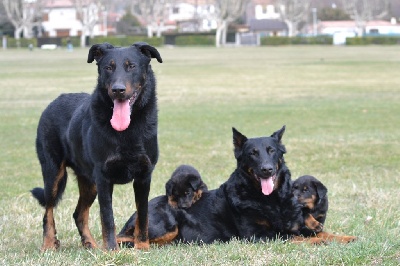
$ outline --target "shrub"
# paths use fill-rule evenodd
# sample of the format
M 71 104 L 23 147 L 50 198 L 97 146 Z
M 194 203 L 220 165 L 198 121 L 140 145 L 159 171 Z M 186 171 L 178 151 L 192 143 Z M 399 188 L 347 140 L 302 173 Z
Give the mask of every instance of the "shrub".
M 162 46 L 164 42 L 163 38 L 159 38 L 153 37 L 154 38 L 149 38 L 146 36 L 122 36 L 124 37 L 118 36 L 98 36 L 91 39 L 90 40 L 90 44 L 93 44 L 107 42 L 115 46 L 129 46 L 136 42 L 145 42 L 153 46 Z
M 28 39 L 23 38 L 19 39 L 20 44 L 20 48 L 28 48 L 29 45 L 32 44 L 34 48 L 35 47 L 37 46 L 37 41 L 35 38 L 29 39 Z M 10 48 L 16 48 L 18 47 L 17 42 L 18 41 L 14 38 L 7 38 L 7 47 Z
M 261 45 L 274 45 L 272 46 L 281 45 L 332 45 L 333 41 L 333 37 L 332 36 L 324 35 L 321 35 L 317 36 L 306 36 L 284 37 L 279 36 L 269 37 L 262 37 L 261 40 Z
M 400 36 L 365 36 L 361 37 L 356 37 L 346 38 L 346 45 L 370 45 L 374 44 L 379 45 L 393 45 L 400 44 Z
M 175 39 L 175 45 L 180 46 L 192 46 L 196 45 L 203 46 L 214 46 L 215 44 L 215 35 L 203 35 L 195 34 L 197 35 L 192 34 L 194 35 L 184 35 L 176 36 Z

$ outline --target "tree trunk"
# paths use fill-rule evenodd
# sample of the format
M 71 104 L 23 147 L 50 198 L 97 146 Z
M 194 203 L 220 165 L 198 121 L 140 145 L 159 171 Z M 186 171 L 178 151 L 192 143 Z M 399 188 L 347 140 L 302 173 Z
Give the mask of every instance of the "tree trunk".
M 215 39 L 216 43 L 216 47 L 221 47 L 223 35 L 224 27 L 224 22 L 220 22 L 222 23 L 218 23 L 216 31 L 216 35 Z
M 85 29 L 84 31 L 83 29 L 82 34 L 80 37 L 80 44 L 82 48 L 85 48 L 86 46 L 86 38 Z
M 21 47 L 20 38 L 22 32 L 24 28 L 23 26 L 19 26 L 21 27 L 16 27 L 14 33 L 14 37 L 16 41 L 16 45 L 18 49 L 19 48 Z
M 151 25 L 147 25 L 147 35 L 150 39 L 151 38 L 153 37 L 152 26 Z
M 293 35 L 293 25 L 292 21 L 287 20 L 284 22 L 286 22 L 288 29 L 288 37 L 292 37 Z
M 227 22 L 225 19 L 223 22 L 223 28 L 221 34 L 221 42 L 222 46 L 225 46 L 226 45 L 227 35 L 228 25 L 227 27 Z
M 165 22 L 161 21 L 157 28 L 157 36 L 156 34 L 157 38 L 160 38 L 161 36 L 162 30 L 164 27 L 164 23 Z

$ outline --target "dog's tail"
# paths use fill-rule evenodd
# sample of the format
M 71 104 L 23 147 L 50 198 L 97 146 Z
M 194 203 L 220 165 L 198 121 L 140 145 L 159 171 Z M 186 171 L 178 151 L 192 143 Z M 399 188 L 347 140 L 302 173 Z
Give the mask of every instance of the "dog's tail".
M 34 198 L 36 198 L 41 206 L 45 207 L 46 204 L 44 190 L 45 189 L 37 187 L 35 188 L 30 191 L 32 194 Z

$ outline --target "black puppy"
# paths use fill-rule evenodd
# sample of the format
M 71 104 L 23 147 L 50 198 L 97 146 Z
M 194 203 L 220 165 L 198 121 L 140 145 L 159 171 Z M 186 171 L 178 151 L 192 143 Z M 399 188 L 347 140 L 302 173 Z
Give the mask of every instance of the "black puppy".
M 149 201 L 149 235 L 150 243 L 163 244 L 171 242 L 178 235 L 178 221 L 183 219 L 188 223 L 192 221 L 190 216 L 186 215 L 185 209 L 190 208 L 194 203 L 200 199 L 203 192 L 207 191 L 207 185 L 203 182 L 199 173 L 195 168 L 189 165 L 180 165 L 173 173 L 171 177 L 166 184 L 166 195 L 156 197 Z M 130 246 L 132 242 L 132 234 L 135 229 L 135 222 L 137 215 L 135 212 L 129 219 L 118 235 L 117 238 L 119 243 L 123 243 Z
M 300 231 L 304 235 L 309 235 L 323 231 L 323 225 L 325 221 L 328 208 L 328 202 L 327 189 L 319 180 L 312 176 L 308 175 L 305 175 L 300 177 L 293 182 L 292 189 L 293 197 L 303 206 L 302 210 L 306 229 L 305 228 Z
M 237 167 L 226 182 L 217 189 L 204 192 L 200 200 L 186 211 L 196 223 L 189 223 L 184 220 L 180 221 L 177 241 L 186 242 L 211 243 L 216 240 L 223 241 L 228 241 L 233 238 L 252 240 L 268 240 L 278 238 L 286 239 L 297 234 L 303 223 L 300 204 L 295 201 L 291 193 L 291 177 L 283 156 L 286 150 L 281 140 L 286 127 L 284 127 L 268 137 L 248 138 L 233 128 L 234 153 L 237 163 Z
M 152 172 L 158 159 L 156 83 L 150 64 L 151 58 L 156 58 L 158 62 L 162 62 L 159 52 L 153 47 L 145 43 L 136 43 L 129 47 L 119 48 L 105 43 L 94 45 L 90 48 L 87 63 L 97 62 L 98 74 L 97 86 L 91 95 L 83 93 L 61 95 L 45 109 L 40 119 L 37 131 L 36 147 L 43 174 L 44 188 L 33 188 L 32 194 L 45 209 L 43 221 L 44 237 L 42 250 L 59 248 L 60 243 L 57 238 L 53 210 L 60 200 L 66 187 L 67 175 L 66 167 L 70 167 L 76 174 L 80 197 L 73 216 L 84 247 L 97 247 L 96 243 L 91 234 L 88 226 L 89 210 L 98 193 L 104 248 L 109 250 L 118 249 L 116 240 L 114 219 L 112 205 L 112 196 L 114 184 L 124 184 L 134 180 L 135 200 L 138 212 L 134 235 L 135 247 L 145 249 L 149 247 L 147 222 L 148 218 L 148 197 Z
M 166 194 L 168 198 L 168 202 L 171 207 L 176 208 L 185 209 L 190 207 L 197 201 L 201 198 L 203 192 L 208 190 L 206 184 L 203 182 L 199 173 L 195 168 L 189 165 L 181 165 L 174 171 L 170 179 L 166 184 Z

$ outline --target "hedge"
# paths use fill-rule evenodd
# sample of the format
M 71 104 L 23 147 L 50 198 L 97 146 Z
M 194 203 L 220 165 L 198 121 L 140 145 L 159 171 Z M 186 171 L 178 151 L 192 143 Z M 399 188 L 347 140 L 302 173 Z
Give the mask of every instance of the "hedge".
M 99 36 L 90 39 L 90 45 L 100 43 L 107 42 L 115 46 L 129 46 L 136 42 L 145 42 L 153 46 L 157 47 L 161 46 L 165 43 L 164 42 L 163 38 L 159 38 L 153 37 L 154 38 L 149 38 L 146 36 L 126 36 L 122 37 L 118 36 L 111 36 L 107 37 L 103 36 Z
M 375 44 L 376 45 L 393 45 L 400 44 L 400 36 L 366 36 L 362 37 L 352 37 L 346 38 L 346 45 L 371 45 Z
M 19 40 L 20 44 L 20 48 L 28 48 L 31 43 L 35 48 L 37 46 L 37 42 L 36 38 L 29 39 L 21 38 Z M 17 48 L 17 40 L 14 38 L 7 38 L 7 47 L 10 48 Z
M 93 44 L 106 42 L 110 43 L 115 46 L 129 46 L 136 42 L 146 42 L 153 46 L 163 46 L 164 42 L 163 38 L 150 38 L 142 36 L 133 36 L 121 37 L 112 36 L 108 37 L 97 37 L 91 38 L 87 44 L 89 46 Z M 80 47 L 80 37 L 62 37 L 61 40 L 61 46 L 66 47 L 68 39 L 69 39 L 74 47 Z M 28 48 L 29 44 L 31 44 L 35 47 L 37 47 L 37 39 L 33 38 L 29 39 L 21 38 L 20 41 L 20 48 Z M 17 43 L 16 39 L 12 38 L 7 38 L 7 48 L 17 48 Z
M 262 47 L 264 45 L 270 45 L 274 46 L 281 45 L 332 45 L 333 43 L 333 38 L 332 36 L 324 35 L 321 35 L 317 36 L 303 37 L 305 36 L 287 37 L 276 36 L 272 37 L 263 37 L 260 39 Z
M 197 45 L 202 46 L 214 46 L 215 44 L 215 35 L 196 35 L 192 34 L 194 35 L 186 35 L 176 36 L 175 39 L 175 45 L 180 46 L 193 46 Z

